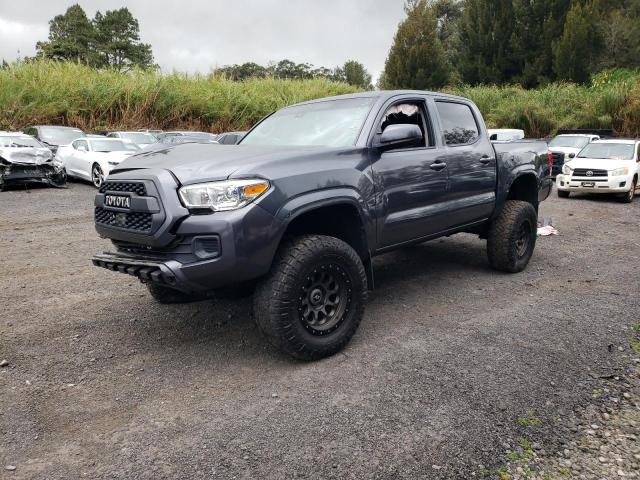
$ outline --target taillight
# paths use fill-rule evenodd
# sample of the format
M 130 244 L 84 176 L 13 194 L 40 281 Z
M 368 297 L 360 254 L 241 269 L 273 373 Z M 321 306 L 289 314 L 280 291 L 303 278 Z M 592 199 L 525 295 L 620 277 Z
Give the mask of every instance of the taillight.
M 547 156 L 547 161 L 550 172 L 552 171 L 553 165 L 553 155 L 551 151 L 548 151 Z

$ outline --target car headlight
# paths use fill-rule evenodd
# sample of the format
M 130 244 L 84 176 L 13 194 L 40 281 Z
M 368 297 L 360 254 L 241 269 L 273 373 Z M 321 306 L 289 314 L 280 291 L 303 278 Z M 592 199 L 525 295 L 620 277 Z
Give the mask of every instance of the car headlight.
M 250 203 L 267 191 L 270 185 L 268 181 L 263 179 L 241 179 L 237 180 L 231 180 L 198 184 L 186 186 L 179 189 L 179 195 L 183 204 L 187 208 L 208 208 L 214 211 L 225 211 L 238 209 L 243 207 Z
M 562 173 L 567 175 L 571 175 L 573 171 L 572 168 L 569 167 L 569 165 L 565 164 L 562 169 Z
M 623 168 L 614 169 L 616 170 L 611 171 L 611 176 L 618 176 L 627 175 L 629 172 L 629 168 L 625 167 L 621 167 Z

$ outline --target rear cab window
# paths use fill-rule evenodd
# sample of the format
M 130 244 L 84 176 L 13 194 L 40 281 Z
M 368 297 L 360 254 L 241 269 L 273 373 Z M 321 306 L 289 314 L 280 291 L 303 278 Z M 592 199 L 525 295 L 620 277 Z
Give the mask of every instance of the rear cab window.
M 473 144 L 479 137 L 479 129 L 478 124 L 472 110 L 469 105 L 451 101 L 437 100 L 435 103 L 440 119 L 441 127 L 443 132 L 445 143 L 450 146 Z

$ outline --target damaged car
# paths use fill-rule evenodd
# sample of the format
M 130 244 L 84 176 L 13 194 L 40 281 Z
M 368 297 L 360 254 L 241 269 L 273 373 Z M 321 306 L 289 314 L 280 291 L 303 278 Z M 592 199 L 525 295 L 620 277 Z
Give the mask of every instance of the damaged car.
M 21 133 L 0 133 L 0 191 L 6 186 L 17 184 L 27 184 L 38 183 L 58 187 L 64 186 L 66 182 L 66 173 L 61 163 L 54 159 L 50 149 L 32 137 Z

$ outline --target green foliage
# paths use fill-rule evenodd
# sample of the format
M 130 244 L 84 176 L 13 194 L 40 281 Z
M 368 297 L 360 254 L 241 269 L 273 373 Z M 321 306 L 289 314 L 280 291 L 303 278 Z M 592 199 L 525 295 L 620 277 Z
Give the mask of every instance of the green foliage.
M 95 40 L 95 29 L 80 5 L 76 4 L 68 8 L 64 14 L 55 16 L 49 23 L 50 29 L 48 42 L 37 42 L 36 47 L 38 56 L 58 60 L 68 60 L 80 62 L 87 64 L 94 64 L 96 60 L 92 47 Z
M 365 89 L 372 89 L 371 76 L 362 63 L 352 60 L 347 61 L 343 66 L 330 69 L 323 67 L 316 68 L 312 64 L 306 63 L 297 64 L 287 59 L 276 62 L 265 67 L 252 62 L 226 66 L 217 69 L 215 73 L 232 80 L 244 80 L 250 78 L 260 78 L 273 77 L 283 79 L 304 79 L 321 78 L 341 82 L 345 82 L 351 85 Z
M 640 72 L 618 70 L 610 72 L 603 72 L 593 78 L 592 85 L 579 85 L 568 83 L 551 83 L 545 86 L 529 90 L 517 85 L 497 86 L 464 86 L 449 88 L 448 92 L 471 98 L 481 110 L 488 126 L 492 128 L 523 128 L 530 137 L 544 137 L 554 135 L 558 128 L 612 128 L 617 134 L 632 137 L 640 135 Z
M 582 5 L 576 2 L 568 12 L 565 23 L 563 35 L 553 43 L 553 68 L 557 79 L 581 83 L 587 83 L 590 79 L 596 54 L 599 49 L 599 39 L 596 25 L 593 19 L 597 13 L 592 4 Z
M 409 0 L 406 7 L 407 17 L 399 26 L 394 38 L 393 44 L 386 60 L 384 72 L 379 83 L 382 88 L 389 89 L 405 88 L 410 89 L 434 89 L 441 88 L 450 83 L 452 76 L 452 68 L 448 61 L 440 35 L 438 24 L 437 12 L 434 4 L 425 0 Z
M 240 83 L 214 75 L 198 75 L 190 76 L 176 73 L 163 75 L 155 71 L 135 69 L 125 74 L 111 69 L 98 70 L 78 63 L 39 60 L 12 64 L 8 68 L 0 69 L 0 129 L 21 129 L 30 124 L 49 123 L 75 126 L 88 130 L 111 129 L 160 128 L 166 129 L 185 128 L 213 131 L 245 129 L 270 112 L 286 105 L 317 98 L 354 92 L 356 88 L 346 84 L 322 79 L 301 80 L 263 79 L 248 79 Z
M 69 60 L 100 68 L 110 67 L 119 70 L 128 70 L 135 67 L 142 68 L 153 67 L 153 57 L 150 44 L 140 43 L 138 22 L 127 8 L 109 11 L 104 14 L 98 11 L 92 21 L 88 19 L 84 11 L 79 5 L 75 4 L 67 9 L 66 14 L 58 15 L 50 21 L 49 42 L 37 42 L 36 48 L 38 57 L 56 60 Z
M 111 67 L 117 70 L 127 70 L 135 66 L 142 68 L 148 68 L 153 66 L 153 57 L 150 45 L 141 43 L 139 33 L 139 24 L 126 7 L 118 10 L 107 11 L 104 15 L 98 11 L 95 16 L 93 23 L 95 29 L 96 49 L 101 65 Z
M 511 41 L 515 21 L 515 17 L 512 0 L 466 0 L 463 19 L 460 25 L 460 34 L 463 53 L 460 60 L 459 69 L 462 79 L 466 82 L 472 84 L 501 84 L 512 79 L 516 73 L 512 46 Z

